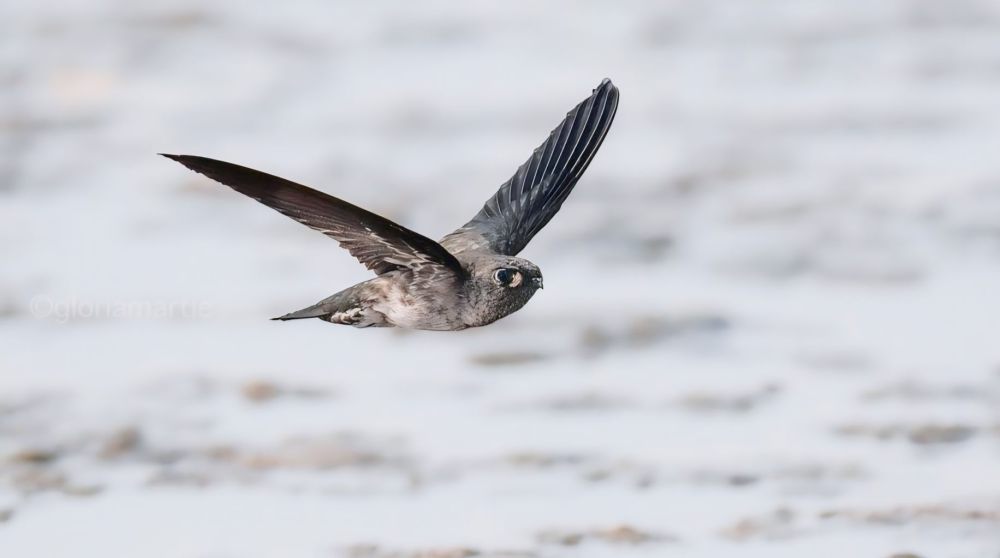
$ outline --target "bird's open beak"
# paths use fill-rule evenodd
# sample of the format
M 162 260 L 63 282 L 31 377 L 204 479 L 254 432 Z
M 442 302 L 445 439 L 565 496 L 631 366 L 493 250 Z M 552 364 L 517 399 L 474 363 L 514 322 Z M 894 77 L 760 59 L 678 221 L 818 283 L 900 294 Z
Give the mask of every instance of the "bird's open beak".
M 532 280 L 534 284 L 538 289 L 542 289 L 544 288 L 543 283 L 543 278 L 539 276 L 540 277 L 534 277 Z

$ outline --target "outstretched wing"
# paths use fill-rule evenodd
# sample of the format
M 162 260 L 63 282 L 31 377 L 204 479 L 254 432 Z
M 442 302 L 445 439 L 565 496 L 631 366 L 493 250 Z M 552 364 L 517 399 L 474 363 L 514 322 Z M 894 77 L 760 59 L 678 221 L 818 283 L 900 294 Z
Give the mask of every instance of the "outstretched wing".
M 559 210 L 601 145 L 613 121 L 618 104 L 619 92 L 609 79 L 604 79 L 591 96 L 575 107 L 509 180 L 504 184 L 471 221 L 442 240 L 441 244 L 456 253 L 468 250 L 488 249 L 494 252 L 513 256 L 520 252 Z
M 464 270 L 454 256 L 436 242 L 387 219 L 334 197 L 302 185 L 249 168 L 213 159 L 195 156 L 162 154 L 191 169 L 248 196 L 305 225 L 332 237 L 368 268 L 379 274 L 403 268 L 417 269 L 429 265 L 449 270 L 459 277 L 464 276 Z

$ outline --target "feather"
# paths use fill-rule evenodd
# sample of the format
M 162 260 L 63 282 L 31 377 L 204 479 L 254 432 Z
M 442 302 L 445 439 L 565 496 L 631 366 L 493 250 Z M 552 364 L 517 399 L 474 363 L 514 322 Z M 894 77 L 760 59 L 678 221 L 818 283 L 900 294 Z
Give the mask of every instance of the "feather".
M 194 171 L 204 175 L 258 201 L 293 219 L 335 239 L 364 265 L 379 275 L 403 268 L 417 270 L 427 266 L 447 269 L 458 278 L 463 277 L 465 272 L 456 258 L 438 243 L 383 217 L 311 188 L 262 172 L 230 163 L 198 156 L 161 154 Z
M 590 163 L 603 141 L 613 121 L 617 109 L 619 92 L 609 79 L 604 79 L 589 97 L 575 107 L 515 173 L 486 203 L 479 213 L 465 225 L 443 239 L 441 244 L 456 252 L 471 249 L 487 249 L 499 254 L 516 255 L 556 214 Z

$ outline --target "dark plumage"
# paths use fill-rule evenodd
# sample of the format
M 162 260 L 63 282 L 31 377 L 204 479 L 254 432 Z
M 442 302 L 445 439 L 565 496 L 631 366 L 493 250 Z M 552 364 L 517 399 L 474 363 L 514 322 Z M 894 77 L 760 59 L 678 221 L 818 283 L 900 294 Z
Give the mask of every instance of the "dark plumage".
M 531 262 L 515 257 L 558 211 L 603 142 L 616 113 L 619 92 L 606 78 L 589 97 L 575 107 L 531 156 L 468 223 L 437 242 L 371 212 L 305 186 L 249 168 L 217 160 L 189 155 L 164 155 L 337 240 L 346 249 L 377 276 L 335 294 L 307 308 L 274 319 L 281 320 L 313 318 L 359 327 L 386 326 L 436 330 L 455 330 L 487 325 L 522 308 L 542 284 L 541 271 Z

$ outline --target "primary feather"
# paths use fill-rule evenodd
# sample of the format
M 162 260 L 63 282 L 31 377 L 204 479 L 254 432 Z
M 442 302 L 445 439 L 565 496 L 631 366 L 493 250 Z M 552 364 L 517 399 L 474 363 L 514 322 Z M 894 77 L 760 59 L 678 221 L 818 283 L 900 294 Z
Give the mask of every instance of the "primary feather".
M 335 239 L 364 265 L 379 275 L 403 268 L 412 269 L 427 265 L 443 266 L 460 276 L 465 272 L 453 255 L 436 242 L 385 218 L 334 197 L 297 183 L 256 170 L 226 162 L 198 156 L 161 154 L 195 171 L 204 175 L 260 202 L 293 219 Z
M 548 137 L 486 203 L 477 215 L 464 226 L 442 239 L 442 245 L 455 253 L 467 250 L 487 249 L 498 254 L 517 255 L 528 243 L 556 214 L 588 166 L 604 140 L 616 113 L 619 96 L 618 89 L 606 78 L 589 97 L 572 109 Z

